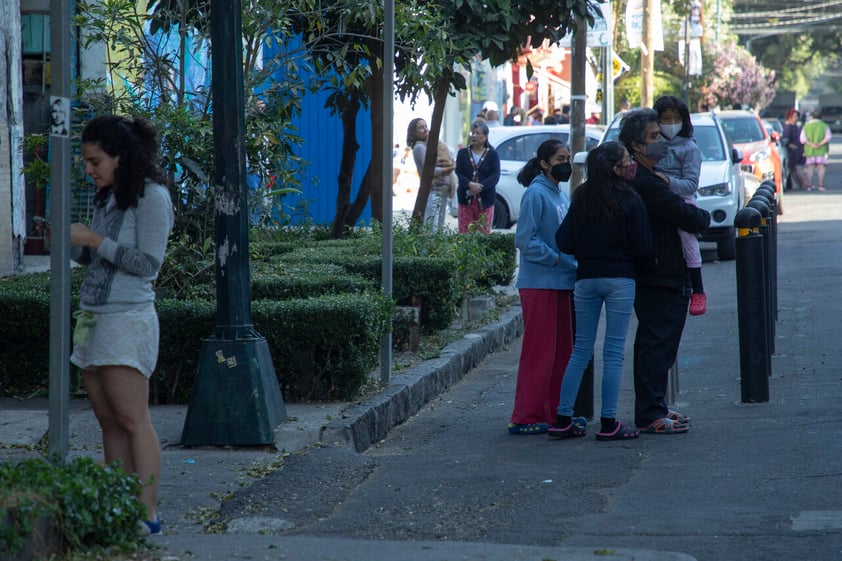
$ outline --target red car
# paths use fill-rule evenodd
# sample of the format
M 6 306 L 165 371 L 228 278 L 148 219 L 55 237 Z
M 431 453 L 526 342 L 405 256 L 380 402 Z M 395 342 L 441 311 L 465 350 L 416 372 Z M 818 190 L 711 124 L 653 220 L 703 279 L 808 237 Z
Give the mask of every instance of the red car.
M 722 125 L 734 146 L 742 150 L 743 158 L 741 165 L 742 170 L 756 177 L 762 182 L 768 180 L 774 180 L 775 185 L 778 214 L 782 214 L 783 182 L 783 170 L 781 158 L 776 145 L 776 141 L 770 137 L 760 117 L 752 111 L 738 110 L 716 112 Z

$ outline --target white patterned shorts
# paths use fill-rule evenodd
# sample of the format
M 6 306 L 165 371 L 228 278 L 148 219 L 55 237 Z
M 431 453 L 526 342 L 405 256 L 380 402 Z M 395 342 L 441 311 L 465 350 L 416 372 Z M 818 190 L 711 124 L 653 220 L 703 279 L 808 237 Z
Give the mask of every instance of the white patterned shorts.
M 94 313 L 95 323 L 88 332 L 84 342 L 75 344 L 70 359 L 73 364 L 84 370 L 97 370 L 97 367 L 117 365 L 135 368 L 148 379 L 152 375 L 157 362 L 159 341 L 159 324 L 154 304 L 150 303 L 148 307 L 130 311 L 104 314 Z

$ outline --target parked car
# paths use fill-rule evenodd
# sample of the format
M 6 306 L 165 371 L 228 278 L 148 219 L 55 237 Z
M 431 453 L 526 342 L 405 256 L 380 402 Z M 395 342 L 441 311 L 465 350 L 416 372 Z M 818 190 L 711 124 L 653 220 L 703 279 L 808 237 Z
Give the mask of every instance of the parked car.
M 537 149 L 544 141 L 554 138 L 569 144 L 570 126 L 566 125 L 507 126 L 492 127 L 489 130 L 489 142 L 497 151 L 500 157 L 501 175 L 496 188 L 497 193 L 494 214 L 493 228 L 508 228 L 517 222 L 522 198 L 525 187 L 517 183 L 517 175 L 527 161 L 535 156 Z M 586 151 L 599 144 L 604 127 L 589 125 L 585 129 Z
M 740 110 L 719 111 L 717 115 L 733 145 L 742 151 L 743 158 L 741 166 L 743 170 L 753 174 L 762 182 L 768 180 L 773 180 L 775 184 L 777 205 L 779 214 L 783 214 L 783 168 L 780 156 L 772 139 L 759 116 L 750 111 Z
M 702 153 L 702 160 L 696 204 L 711 213 L 711 226 L 699 236 L 700 241 L 716 243 L 719 260 L 733 260 L 736 256 L 736 229 L 733 224 L 737 212 L 743 208 L 746 202 L 745 182 L 739 166 L 744 155 L 732 144 L 715 113 L 692 113 L 691 118 L 694 128 L 694 138 Z M 619 133 L 619 123 L 622 116 L 618 115 L 606 131 L 602 141 L 616 140 Z

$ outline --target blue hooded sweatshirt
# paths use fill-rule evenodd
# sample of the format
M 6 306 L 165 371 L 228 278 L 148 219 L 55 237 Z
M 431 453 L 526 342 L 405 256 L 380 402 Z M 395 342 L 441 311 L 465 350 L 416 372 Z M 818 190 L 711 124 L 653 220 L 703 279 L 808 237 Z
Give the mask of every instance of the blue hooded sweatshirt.
M 556 185 L 543 174 L 539 174 L 525 191 L 521 203 L 515 238 L 515 243 L 520 252 L 518 277 L 516 283 L 517 288 L 536 289 L 572 290 L 575 284 L 577 264 L 575 258 L 560 251 L 555 240 L 555 235 L 570 206 L 570 200 Z

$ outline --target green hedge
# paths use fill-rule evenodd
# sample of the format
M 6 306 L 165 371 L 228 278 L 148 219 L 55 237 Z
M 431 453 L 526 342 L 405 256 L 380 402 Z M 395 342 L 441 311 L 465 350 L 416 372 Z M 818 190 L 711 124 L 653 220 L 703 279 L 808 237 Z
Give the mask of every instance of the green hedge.
M 284 301 L 254 301 L 253 314 L 256 328 L 266 339 L 273 354 L 275 367 L 285 400 L 292 402 L 354 399 L 379 361 L 380 342 L 389 329 L 394 307 L 392 301 L 377 293 L 333 295 L 307 299 Z
M 421 326 L 424 331 L 431 332 L 448 328 L 457 316 L 458 305 L 465 296 L 456 289 L 456 278 L 457 262 L 450 258 L 422 257 L 394 257 L 393 262 L 393 298 L 398 305 L 421 305 Z M 301 248 L 281 257 L 278 262 L 292 265 L 307 266 L 318 263 L 330 263 L 343 267 L 348 273 L 368 279 L 373 286 L 380 286 L 382 275 L 382 260 L 379 255 L 359 254 L 353 246 L 344 247 L 329 246 Z
M 275 259 L 267 263 L 256 263 L 252 266 L 251 277 L 252 300 L 270 299 L 275 300 L 284 300 L 298 298 L 305 298 L 317 295 L 352 293 L 359 293 L 374 287 L 370 281 L 362 277 L 348 274 L 342 266 L 325 263 L 290 264 Z
M 284 398 L 286 402 L 348 400 L 355 397 L 378 362 L 380 341 L 389 329 L 393 305 L 390 300 L 376 293 L 368 292 L 359 294 L 329 295 L 313 298 L 281 301 L 259 300 L 252 301 L 252 318 L 255 329 L 266 339 Z M 153 377 L 152 398 L 159 403 L 187 403 L 199 361 L 203 340 L 213 333 L 217 321 L 215 304 L 160 299 L 157 304 L 161 329 L 161 342 L 156 373 Z
M 252 319 L 257 331 L 266 337 L 286 401 L 352 399 L 378 361 L 380 342 L 392 318 L 393 305 L 421 305 L 421 328 L 429 333 L 451 327 L 463 297 L 496 284 L 509 284 L 516 268 L 513 235 L 432 235 L 403 233 L 396 236 L 392 301 L 380 295 L 382 268 L 379 243 L 371 236 L 342 240 L 295 240 L 267 237 L 251 246 L 252 253 L 258 256 L 251 262 Z M 37 273 L 0 279 L 0 380 L 0 392 L 6 395 L 27 395 L 47 385 L 49 367 L 50 273 Z M 151 387 L 151 400 L 160 403 L 188 403 L 203 340 L 213 333 L 217 322 L 215 302 L 165 298 L 166 289 L 160 289 L 157 305 L 161 327 L 159 362 Z M 71 271 L 72 310 L 78 309 L 78 288 L 87 270 L 74 267 Z M 405 345 L 408 338 L 408 323 L 396 322 L 393 344 Z

